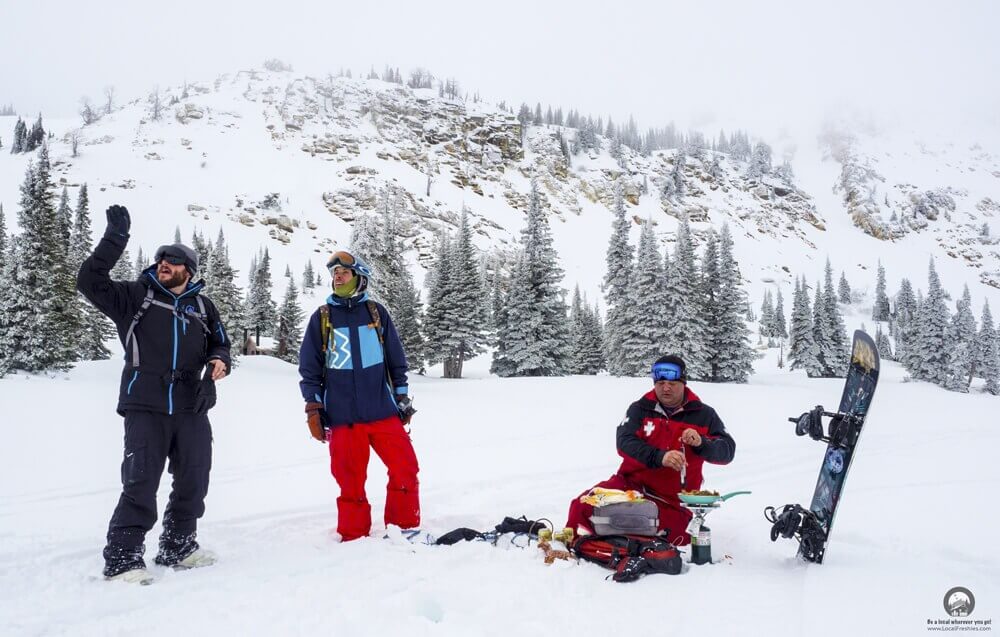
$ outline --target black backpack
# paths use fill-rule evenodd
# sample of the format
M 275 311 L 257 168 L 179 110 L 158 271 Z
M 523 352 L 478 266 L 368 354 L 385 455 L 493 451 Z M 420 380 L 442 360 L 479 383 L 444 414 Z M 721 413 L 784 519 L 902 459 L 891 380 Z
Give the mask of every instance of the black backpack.
M 570 547 L 572 552 L 578 557 L 615 571 L 611 576 L 615 582 L 632 582 L 649 573 L 678 574 L 682 572 L 682 562 L 679 551 L 674 545 L 659 537 L 624 535 L 585 535 L 577 538 Z

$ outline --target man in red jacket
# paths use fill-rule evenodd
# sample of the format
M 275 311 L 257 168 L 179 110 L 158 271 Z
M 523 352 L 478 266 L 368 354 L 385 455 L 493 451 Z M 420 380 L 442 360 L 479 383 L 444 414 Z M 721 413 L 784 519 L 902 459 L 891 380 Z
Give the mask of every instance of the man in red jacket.
M 623 460 L 617 472 L 607 480 L 595 486 L 603 488 L 638 491 L 657 504 L 659 511 L 659 529 L 674 545 L 687 545 L 691 538 L 685 530 L 692 516 L 689 511 L 681 507 L 678 493 L 682 490 L 699 490 L 702 484 L 702 467 L 705 461 L 715 464 L 728 464 L 735 455 L 735 443 L 713 408 L 703 403 L 687 385 L 686 365 L 679 355 L 660 357 L 652 366 L 653 389 L 629 406 L 625 418 L 617 428 L 617 449 Z M 594 507 L 580 501 L 579 497 L 571 502 L 566 525 L 579 535 L 594 533 L 590 519 Z

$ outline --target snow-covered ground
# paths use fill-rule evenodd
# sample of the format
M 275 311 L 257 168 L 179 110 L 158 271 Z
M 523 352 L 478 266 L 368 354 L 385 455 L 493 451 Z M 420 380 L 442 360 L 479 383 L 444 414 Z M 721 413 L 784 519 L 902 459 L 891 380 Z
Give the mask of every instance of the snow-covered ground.
M 926 635 L 928 619 L 947 619 L 941 600 L 952 586 L 965 586 L 977 597 L 973 619 L 1000 618 L 995 495 L 1000 484 L 994 396 L 953 394 L 924 383 L 905 383 L 899 366 L 887 362 L 823 566 L 798 563 L 792 541 L 770 542 L 762 508 L 792 502 L 809 503 L 824 446 L 795 436 L 786 418 L 819 404 L 836 405 L 843 383 L 776 369 L 773 349 L 747 385 L 691 384 L 704 400 L 717 408 L 738 443 L 733 464 L 707 468 L 706 487 L 723 491 L 752 489 L 709 516 L 717 565 L 695 566 L 680 576 L 649 576 L 635 584 L 616 585 L 599 566 L 562 562 L 546 567 L 537 548 L 496 548 L 480 542 L 438 548 L 385 539 L 378 522 L 371 538 L 342 545 L 335 538 L 337 486 L 329 474 L 327 450 L 307 436 L 294 366 L 268 357 L 247 357 L 235 374 L 220 385 L 220 404 L 212 413 L 215 444 L 212 484 L 198 540 L 222 556 L 214 567 L 181 573 L 153 568 L 160 580 L 147 588 L 101 580 L 103 533 L 118 496 L 122 428 L 113 410 L 120 361 L 89 362 L 56 377 L 12 376 L 0 381 L 4 417 L 0 464 L 0 635 L 541 635 L 565 634 L 840 635 Z M 465 380 L 413 377 L 412 390 L 418 410 L 412 434 L 420 461 L 424 529 L 437 534 L 461 526 L 487 530 L 508 514 L 563 523 L 570 498 L 615 471 L 614 430 L 628 404 L 649 388 L 649 380 L 606 377 L 499 379 L 486 374 L 487 359 L 470 362 Z M 373 456 L 368 489 L 377 521 L 384 502 L 384 469 Z M 160 493 L 161 512 L 170 484 L 166 475 Z M 152 558 L 158 526 L 146 540 Z

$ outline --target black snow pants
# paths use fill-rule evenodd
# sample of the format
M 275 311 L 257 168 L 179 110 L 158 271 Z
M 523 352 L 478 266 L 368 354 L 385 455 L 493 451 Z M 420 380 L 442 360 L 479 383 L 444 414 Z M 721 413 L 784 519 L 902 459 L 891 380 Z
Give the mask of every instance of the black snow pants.
M 127 411 L 125 415 L 124 455 L 121 467 L 122 493 L 109 525 L 106 546 L 103 553 L 105 561 L 104 576 L 113 576 L 128 570 L 145 567 L 143 556 L 145 535 L 154 525 L 157 519 L 156 495 L 165 464 L 169 461 L 168 471 L 173 475 L 172 489 L 165 512 L 156 563 L 169 566 L 175 564 L 199 548 L 195 540 L 197 521 L 204 513 L 212 455 L 212 435 L 207 414 L 181 413 L 172 415 L 141 411 Z

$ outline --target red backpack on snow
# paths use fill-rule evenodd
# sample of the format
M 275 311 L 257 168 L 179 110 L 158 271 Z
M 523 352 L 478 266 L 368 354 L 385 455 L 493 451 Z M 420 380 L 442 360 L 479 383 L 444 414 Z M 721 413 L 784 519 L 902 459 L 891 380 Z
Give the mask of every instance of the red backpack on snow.
M 633 582 L 646 574 L 653 573 L 680 574 L 682 570 L 682 560 L 676 547 L 662 538 L 625 535 L 586 535 L 576 538 L 571 547 L 571 551 L 580 558 L 600 565 L 615 571 L 611 578 L 617 582 Z

